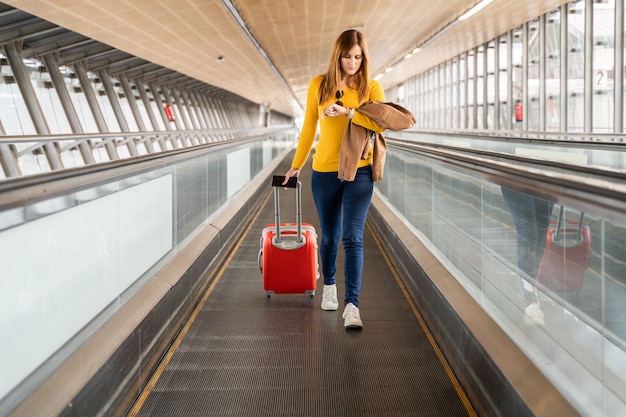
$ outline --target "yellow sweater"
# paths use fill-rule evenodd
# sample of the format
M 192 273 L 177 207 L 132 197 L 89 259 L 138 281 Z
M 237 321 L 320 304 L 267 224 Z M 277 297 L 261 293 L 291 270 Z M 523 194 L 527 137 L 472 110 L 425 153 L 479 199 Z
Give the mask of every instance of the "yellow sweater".
M 319 91 L 323 76 L 321 75 L 314 78 L 309 85 L 304 121 L 297 148 L 292 164 L 294 168 L 302 169 L 307 160 L 317 133 L 318 121 L 320 129 L 319 140 L 315 148 L 312 165 L 313 170 L 320 172 L 338 172 L 339 152 L 343 135 L 349 120 L 347 116 L 325 117 L 320 119 L 324 109 L 335 100 L 335 97 L 322 105 L 318 105 L 319 99 Z M 351 108 L 357 108 L 362 104 L 358 97 L 358 90 L 353 88 L 344 89 L 344 94 L 341 100 L 344 106 Z M 355 111 L 352 122 L 353 123 L 379 133 L 385 130 L 365 116 Z M 370 80 L 369 97 L 364 101 L 384 101 L 384 90 L 378 81 Z M 372 149 L 367 158 L 359 162 L 359 167 L 372 165 Z

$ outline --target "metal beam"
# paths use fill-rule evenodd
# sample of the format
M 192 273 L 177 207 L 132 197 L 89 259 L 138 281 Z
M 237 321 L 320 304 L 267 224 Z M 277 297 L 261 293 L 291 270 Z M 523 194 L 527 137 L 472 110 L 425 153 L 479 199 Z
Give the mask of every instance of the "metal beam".
M 2 167 L 4 173 L 7 178 L 14 178 L 22 176 L 17 159 L 10 145 L 0 143 L 0 164 Z M 3 125 L 0 119 L 0 136 L 6 136 L 6 132 Z
M 19 45 L 15 43 L 4 44 L 4 49 L 10 66 L 32 120 L 34 126 L 38 134 L 43 135 L 51 134 L 33 86 L 19 51 Z M 54 144 L 49 142 L 42 146 L 51 170 L 59 170 L 64 168 L 58 152 Z
M 108 133 L 109 131 L 108 127 L 97 98 L 94 89 L 86 71 L 83 62 L 76 62 L 73 66 L 82 88 L 95 121 L 100 133 Z M 105 149 L 110 160 L 118 160 L 119 156 L 116 147 L 110 142 L 105 143 Z
M 107 97 L 108 97 L 114 113 L 122 132 L 130 132 L 130 130 L 121 106 L 117 92 L 108 73 L 101 69 L 98 73 L 106 93 Z M 138 156 L 138 152 L 134 140 L 129 140 L 127 143 L 127 147 L 131 156 Z
M 57 65 L 55 57 L 51 54 L 42 56 L 51 79 L 71 128 L 73 133 L 80 134 L 84 133 L 81 123 L 70 96 L 64 79 Z M 89 165 L 95 163 L 91 149 L 87 141 L 82 141 L 77 145 L 85 165 Z
M 90 40 L 89 42 L 78 45 L 74 48 L 69 48 L 65 50 L 61 51 L 58 61 L 59 65 L 70 65 L 76 62 L 81 61 L 90 60 L 113 53 L 117 53 L 117 50 L 107 45 L 101 44 L 95 41 Z M 87 61 L 86 69 L 94 70 L 94 66 L 89 65 L 89 61 Z
M 26 58 L 60 52 L 68 48 L 73 48 L 82 45 L 88 44 L 92 42 L 91 40 L 75 33 L 66 31 L 61 35 L 41 41 L 33 42 L 24 45 L 22 53 L 22 56 Z

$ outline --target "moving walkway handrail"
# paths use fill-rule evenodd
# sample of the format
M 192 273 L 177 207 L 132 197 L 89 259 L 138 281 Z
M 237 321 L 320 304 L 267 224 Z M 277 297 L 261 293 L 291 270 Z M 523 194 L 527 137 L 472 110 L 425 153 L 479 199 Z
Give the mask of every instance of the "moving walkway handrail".
M 80 134 L 64 134 L 34 135 L 0 136 L 0 144 L 33 143 L 43 143 L 67 141 L 84 141 L 94 139 L 111 139 L 122 138 L 126 139 L 152 137 L 154 138 L 178 136 L 192 137 L 198 135 L 204 135 L 223 134 L 243 132 L 265 132 L 273 130 L 280 130 L 284 128 L 280 127 L 276 129 L 268 128 L 243 128 L 199 130 L 177 130 L 155 131 L 133 132 L 96 133 Z
M 451 145 L 436 143 L 417 142 L 409 139 L 403 139 L 393 138 L 392 140 L 397 143 L 410 145 L 414 144 L 441 149 L 446 149 L 481 156 L 486 156 L 494 158 L 504 158 L 515 161 L 519 163 L 526 163 L 539 164 L 546 167 L 565 170 L 573 170 L 580 174 L 593 175 L 599 174 L 617 180 L 626 180 L 626 171 L 617 170 L 606 167 L 595 166 L 591 165 L 578 165 L 567 162 L 537 158 L 521 155 L 482 149 L 463 147 Z M 626 145 L 625 143 L 622 150 L 626 152 Z
M 570 132 L 542 131 L 500 130 L 479 130 L 481 129 L 467 130 L 415 129 L 403 131 L 409 134 L 420 134 L 440 136 L 509 141 L 514 141 L 518 140 L 527 143 L 539 143 L 547 145 L 565 144 L 572 147 L 586 147 L 592 149 L 613 149 L 626 150 L 626 134 L 610 133 L 592 133 Z
M 43 154 L 46 158 L 52 171 L 62 171 L 69 168 L 64 168 L 62 154 L 72 150 L 80 151 L 82 162 L 85 166 L 137 156 L 143 154 L 161 153 L 171 149 L 179 149 L 202 144 L 226 141 L 244 136 L 266 134 L 293 128 L 292 124 L 284 126 L 235 128 L 225 129 L 181 130 L 76 134 L 0 136 L 0 167 L 4 172 L 6 178 L 13 178 L 37 174 L 21 172 L 19 162 L 21 158 Z M 104 147 L 107 156 L 93 152 Z M 145 151 L 139 151 L 137 147 L 140 143 L 144 145 Z M 125 149 L 122 153 L 118 149 Z
M 560 204 L 567 204 L 584 211 L 595 211 L 626 224 L 626 173 L 592 166 L 580 166 L 497 152 L 489 152 L 446 145 L 419 143 L 387 137 L 388 148 L 395 148 L 437 160 L 446 164 L 471 170 L 477 175 L 499 185 L 515 188 L 533 195 L 552 200 Z
M 266 129 L 261 133 L 243 136 L 225 141 L 202 144 L 123 159 L 99 163 L 82 167 L 72 168 L 35 175 L 7 179 L 0 182 L 0 211 L 13 206 L 25 198 L 32 202 L 36 200 L 38 195 L 48 199 L 52 195 L 62 193 L 68 187 L 74 187 L 78 184 L 72 179 L 77 179 L 81 186 L 87 186 L 103 179 L 110 178 L 112 171 L 117 175 L 130 175 L 150 168 L 156 165 L 173 162 L 182 159 L 194 157 L 199 152 L 204 152 L 226 146 L 231 146 L 235 143 L 244 143 L 258 139 L 286 129 Z M 65 187 L 60 185 L 61 180 L 67 180 Z M 22 196 L 21 189 L 27 194 Z M 38 191 L 32 187 L 40 187 Z M 54 187 L 49 186 L 54 183 Z

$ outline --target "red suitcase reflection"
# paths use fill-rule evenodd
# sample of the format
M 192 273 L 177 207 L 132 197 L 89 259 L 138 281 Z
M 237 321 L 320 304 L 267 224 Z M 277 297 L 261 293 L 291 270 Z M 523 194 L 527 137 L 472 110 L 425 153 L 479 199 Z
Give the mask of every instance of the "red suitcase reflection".
M 537 282 L 554 292 L 577 292 L 583 287 L 585 272 L 589 263 L 590 251 L 590 228 L 582 222 L 583 218 L 582 212 L 579 222 L 563 221 L 562 207 L 558 222 L 552 222 L 547 232 L 546 246 L 538 271 Z

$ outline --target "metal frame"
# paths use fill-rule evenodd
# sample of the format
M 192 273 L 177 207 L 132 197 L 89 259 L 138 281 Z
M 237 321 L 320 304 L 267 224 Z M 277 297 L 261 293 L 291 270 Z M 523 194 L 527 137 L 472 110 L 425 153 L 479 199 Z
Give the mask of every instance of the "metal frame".
M 445 96 L 441 94 L 433 95 L 433 90 L 444 90 L 449 86 L 457 91 L 457 97 L 451 100 L 452 111 L 457 111 L 457 122 L 452 124 L 455 129 L 478 130 L 478 121 L 482 120 L 482 129 L 511 131 L 516 128 L 524 131 L 545 132 L 548 128 L 548 108 L 547 61 L 548 27 L 547 23 L 551 13 L 559 11 L 560 27 L 559 39 L 560 44 L 559 57 L 560 85 L 559 100 L 560 108 L 558 129 L 562 132 L 569 131 L 568 114 L 568 52 L 569 11 L 571 2 L 533 19 L 532 24 L 538 27 L 539 67 L 539 102 L 537 123 L 530 123 L 529 93 L 524 87 L 521 96 L 523 112 L 522 122 L 514 124 L 515 104 L 513 97 L 513 32 L 521 28 L 522 34 L 522 85 L 527 86 L 529 81 L 529 35 L 531 21 L 494 38 L 496 45 L 504 38 L 507 45 L 506 58 L 507 83 L 506 107 L 500 101 L 500 89 L 499 56 L 501 52 L 497 46 L 494 53 L 497 70 L 494 86 L 487 80 L 488 57 L 484 56 L 483 69 L 485 81 L 482 92 L 486 101 L 487 89 L 491 87 L 494 93 L 494 121 L 490 124 L 487 102 L 481 114 L 478 110 L 477 81 L 478 50 L 477 46 L 431 68 L 404 83 L 415 87 L 406 91 L 406 103 L 416 116 L 416 127 L 422 129 L 449 129 L 448 118 L 435 114 L 438 105 Z M 613 96 L 613 134 L 624 134 L 624 31 L 624 0 L 615 0 L 614 51 L 615 70 Z M 584 4 L 584 23 L 585 27 L 584 48 L 584 117 L 583 132 L 594 133 L 593 118 L 593 84 L 594 0 L 583 0 Z M 457 79 L 447 77 L 442 73 L 455 66 L 458 70 Z M 469 80 L 475 83 L 472 87 L 473 99 L 469 102 Z M 488 54 L 489 41 L 482 45 L 484 55 Z M 474 71 L 472 78 L 468 76 L 471 64 Z M 508 109 L 509 114 L 502 116 L 502 109 Z M 472 53 L 474 58 L 470 65 L 468 59 Z

